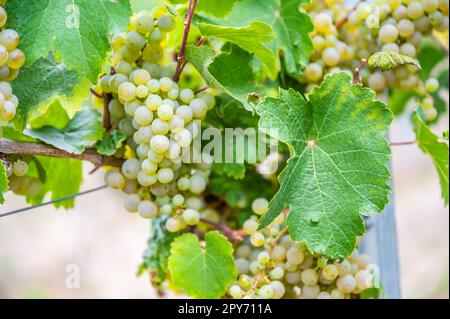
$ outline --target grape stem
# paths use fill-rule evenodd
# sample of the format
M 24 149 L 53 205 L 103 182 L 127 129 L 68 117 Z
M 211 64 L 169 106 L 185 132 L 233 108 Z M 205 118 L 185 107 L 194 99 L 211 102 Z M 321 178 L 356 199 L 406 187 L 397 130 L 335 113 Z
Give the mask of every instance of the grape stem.
M 186 48 L 188 40 L 190 30 L 196 8 L 199 0 L 189 0 L 187 15 L 185 25 L 183 38 L 179 54 L 178 53 L 177 63 L 177 67 L 176 72 L 174 78 L 173 77 L 174 82 L 178 82 L 180 78 L 182 72 L 185 65 L 185 60 Z
M 201 88 L 196 91 L 195 92 L 196 95 L 203 92 L 207 91 L 207 90 L 210 88 L 206 86 Z
M 206 224 L 213 227 L 214 228 L 221 231 L 229 240 L 230 242 L 235 243 L 242 242 L 243 238 L 241 231 L 237 230 L 235 230 L 223 224 L 221 224 L 204 219 L 200 219 L 200 223 Z
M 59 158 L 67 158 L 88 161 L 92 163 L 97 167 L 106 166 L 121 167 L 122 163 L 122 160 L 112 157 L 101 155 L 94 149 L 87 149 L 83 154 L 73 154 L 42 143 L 26 142 L 21 142 L 0 138 L 0 154 L 13 155 L 35 155 Z
M 413 145 L 417 143 L 417 141 L 407 141 L 405 142 L 393 142 L 389 145 L 392 147 L 397 146 L 402 146 Z
M 353 84 L 361 84 L 363 79 L 360 73 L 363 68 L 368 65 L 368 60 L 366 59 L 362 59 L 361 62 L 360 66 L 355 69 L 354 71 L 354 75 Z
M 112 129 L 111 118 L 109 108 L 109 104 L 112 98 L 111 94 L 107 93 L 103 93 L 104 106 L 103 107 L 103 125 L 106 132 L 108 132 Z M 111 67 L 110 71 L 110 75 L 112 75 L 116 74 L 115 68 Z
M 336 25 L 336 27 L 338 30 L 343 27 L 346 22 L 347 22 L 349 18 L 351 13 L 355 11 L 361 3 L 365 2 L 365 0 L 360 0 L 355 3 L 355 4 L 347 13 Z

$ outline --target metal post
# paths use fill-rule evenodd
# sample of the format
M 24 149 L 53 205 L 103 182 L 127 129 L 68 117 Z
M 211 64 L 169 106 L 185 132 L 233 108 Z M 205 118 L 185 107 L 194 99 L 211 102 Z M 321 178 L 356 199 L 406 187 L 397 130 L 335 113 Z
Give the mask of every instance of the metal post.
M 399 260 L 398 256 L 397 235 L 394 202 L 394 193 L 390 197 L 390 203 L 381 214 L 370 218 L 366 220 L 367 233 L 362 242 L 361 251 L 370 256 L 373 262 L 379 266 L 381 280 L 384 290 L 384 294 L 381 298 L 397 299 L 401 299 Z M 390 187 L 393 187 L 392 182 Z

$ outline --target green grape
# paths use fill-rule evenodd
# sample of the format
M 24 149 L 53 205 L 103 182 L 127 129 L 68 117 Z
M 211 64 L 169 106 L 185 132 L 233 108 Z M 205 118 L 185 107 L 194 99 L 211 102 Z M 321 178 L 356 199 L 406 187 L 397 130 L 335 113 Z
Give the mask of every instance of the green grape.
M 0 7 L 0 28 L 2 28 L 6 25 L 7 19 L 8 18 L 6 10 L 1 6 Z
M 1 32 L 0 33 L 0 44 L 4 47 L 9 51 L 16 49 L 19 44 L 20 40 L 20 38 L 17 32 L 13 30 L 9 29 L 6 29 Z
M 155 22 L 152 16 L 147 14 L 141 14 L 143 15 L 139 15 L 136 20 L 136 30 L 141 33 L 143 34 L 147 34 L 148 33 L 153 29 Z
M 174 30 L 176 26 L 176 22 L 175 18 L 171 15 L 169 13 L 158 18 L 157 23 L 159 30 L 161 30 L 163 32 L 170 32 Z
M 125 46 L 134 51 L 137 50 L 141 50 L 144 48 L 146 41 L 145 37 L 137 32 L 133 30 L 126 34 Z

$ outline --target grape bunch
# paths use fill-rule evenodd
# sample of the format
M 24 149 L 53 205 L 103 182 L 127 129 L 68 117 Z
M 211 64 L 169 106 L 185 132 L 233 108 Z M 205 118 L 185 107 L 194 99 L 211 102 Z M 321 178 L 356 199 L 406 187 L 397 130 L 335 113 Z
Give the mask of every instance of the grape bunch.
M 350 14 L 345 0 L 327 0 L 325 1 L 314 1 L 304 8 L 313 18 L 315 32 L 312 39 L 315 51 L 311 58 L 311 63 L 306 67 L 302 81 L 308 85 L 308 92 L 321 81 L 325 75 L 343 69 L 352 71 L 360 65 L 362 59 L 367 59 L 373 54 L 380 51 L 395 52 L 415 59 L 423 38 L 437 32 L 447 32 L 449 27 L 449 0 L 378 0 L 374 3 L 361 2 Z M 434 78 L 430 78 L 425 81 L 421 81 L 417 74 L 419 70 L 414 66 L 407 65 L 389 72 L 373 71 L 363 69 L 361 73 L 364 83 L 377 92 L 381 93 L 387 88 L 405 90 L 414 90 L 421 98 L 421 105 L 428 120 L 433 120 L 437 115 L 432 94 L 439 90 L 439 82 Z
M 244 223 L 243 230 L 246 235 L 244 242 L 235 249 L 235 262 L 237 266 L 239 275 L 238 281 L 228 289 L 229 296 L 236 299 L 277 299 L 284 298 L 315 299 L 347 299 L 356 297 L 366 290 L 374 287 L 377 279 L 377 266 L 370 263 L 368 256 L 359 254 L 356 250 L 350 257 L 341 261 L 332 262 L 324 259 L 318 255 L 309 253 L 305 245 L 294 243 L 289 235 L 285 226 L 285 214 L 280 214 L 273 223 L 262 231 L 258 231 L 257 216 L 265 214 L 268 210 L 268 201 L 262 197 L 253 202 L 252 209 L 255 214 Z
M 18 195 L 24 196 L 28 196 L 32 197 L 37 195 L 42 191 L 43 184 L 39 178 L 35 177 L 28 176 L 29 166 L 25 159 L 17 159 L 9 161 L 8 160 L 3 162 L 6 169 L 6 174 L 8 178 L 9 189 Z
M 167 33 L 175 29 L 175 18 L 159 9 L 151 13 L 143 12 L 133 18 L 126 35 L 116 36 L 113 41 L 113 74 L 104 75 L 93 89 L 98 96 L 93 97 L 95 105 L 103 106 L 105 96 L 111 96 L 108 107 L 113 128 L 124 132 L 128 137 L 126 149 L 118 152 L 117 156 L 125 158 L 121 169 L 111 169 L 105 173 L 106 184 L 113 189 L 122 190 L 126 195 L 124 202 L 125 208 L 132 213 L 137 213 L 144 218 L 150 218 L 162 215 L 173 215 L 166 221 L 166 229 L 171 232 L 176 232 L 199 223 L 204 203 L 202 195 L 206 188 L 209 176 L 210 162 L 191 163 L 192 145 L 200 129 L 200 122 L 215 105 L 215 97 L 206 92 L 198 94 L 189 89 L 182 89 L 170 77 L 174 67 L 162 67 L 164 60 L 164 43 Z
M 15 116 L 19 101 L 17 97 L 13 94 L 11 86 L 9 82 L 17 78 L 20 68 L 25 64 L 25 55 L 21 50 L 17 48 L 20 42 L 20 38 L 17 32 L 11 29 L 6 29 L 5 26 L 8 18 L 7 13 L 3 6 L 5 1 L 0 1 L 0 122 L 10 122 Z

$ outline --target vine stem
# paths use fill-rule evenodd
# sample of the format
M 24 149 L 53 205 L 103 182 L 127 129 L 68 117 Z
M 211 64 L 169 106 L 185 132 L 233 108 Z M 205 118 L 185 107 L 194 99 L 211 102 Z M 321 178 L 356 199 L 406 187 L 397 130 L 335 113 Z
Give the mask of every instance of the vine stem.
M 185 24 L 184 33 L 182 42 L 179 54 L 178 53 L 176 73 L 175 72 L 174 79 L 173 77 L 174 82 L 178 82 L 179 80 L 184 67 L 186 48 L 190 31 L 191 26 L 196 8 L 199 0 L 189 0 L 187 16 Z
M 355 11 L 361 3 L 365 2 L 365 0 L 358 0 L 351 9 L 347 12 L 346 16 L 339 21 L 336 25 L 336 27 L 338 30 L 343 27 L 346 22 L 347 22 L 349 18 L 351 13 Z
M 243 237 L 240 230 L 235 230 L 223 224 L 216 223 L 205 219 L 200 219 L 201 223 L 209 225 L 216 229 L 221 231 L 230 241 L 230 242 L 235 243 L 241 242 L 243 239 Z
M 404 142 L 394 142 L 390 143 L 391 148 L 392 147 L 397 146 L 402 146 L 413 145 L 417 143 L 417 141 L 408 141 Z
M 0 154 L 13 155 L 37 155 L 58 158 L 67 158 L 88 161 L 92 163 L 97 167 L 106 166 L 121 167 L 122 163 L 122 160 L 112 157 L 101 155 L 94 149 L 87 149 L 83 154 L 73 154 L 56 148 L 51 146 L 39 143 L 21 142 L 0 138 Z
M 361 84 L 362 82 L 362 78 L 360 73 L 363 68 L 368 65 L 368 60 L 366 59 L 362 59 L 361 62 L 360 66 L 355 69 L 354 72 L 354 76 L 353 83 L 356 84 Z

